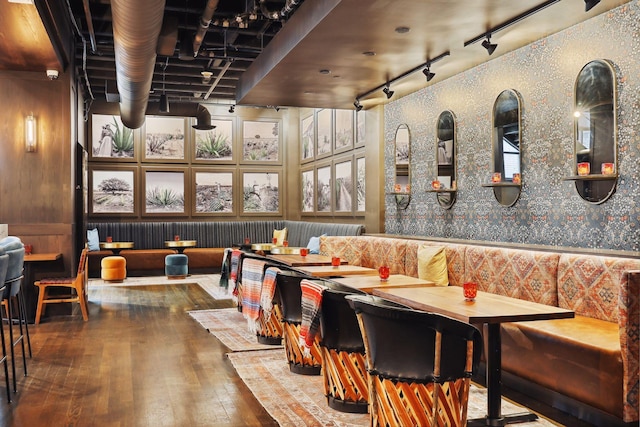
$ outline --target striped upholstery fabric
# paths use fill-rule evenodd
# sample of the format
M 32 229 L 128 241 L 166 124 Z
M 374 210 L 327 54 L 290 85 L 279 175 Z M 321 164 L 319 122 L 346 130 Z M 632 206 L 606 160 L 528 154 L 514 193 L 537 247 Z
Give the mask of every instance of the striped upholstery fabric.
M 213 248 L 220 248 L 229 247 L 243 242 L 245 237 L 249 237 L 252 242 L 270 242 L 274 229 L 288 228 L 288 238 L 290 246 L 306 246 L 311 237 L 323 234 L 332 235 L 361 235 L 364 231 L 364 227 L 360 224 L 317 223 L 313 222 L 277 220 L 267 220 L 263 221 L 227 221 L 205 222 L 137 222 L 116 223 L 110 222 L 96 222 L 87 224 L 87 229 L 97 228 L 102 242 L 106 236 L 112 236 L 114 241 L 133 241 L 136 249 L 152 249 L 163 248 L 165 240 L 172 240 L 175 235 L 179 235 L 183 240 L 197 240 L 198 247 Z

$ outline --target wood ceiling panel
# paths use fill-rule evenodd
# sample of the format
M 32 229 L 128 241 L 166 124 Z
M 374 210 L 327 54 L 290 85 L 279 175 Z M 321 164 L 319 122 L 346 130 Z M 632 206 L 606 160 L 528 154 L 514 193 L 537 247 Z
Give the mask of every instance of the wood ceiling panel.
M 0 69 L 15 71 L 44 71 L 48 68 L 58 66 L 59 62 L 43 24 L 34 5 L 26 4 L 10 3 L 5 0 L 0 0 L 0 53 Z

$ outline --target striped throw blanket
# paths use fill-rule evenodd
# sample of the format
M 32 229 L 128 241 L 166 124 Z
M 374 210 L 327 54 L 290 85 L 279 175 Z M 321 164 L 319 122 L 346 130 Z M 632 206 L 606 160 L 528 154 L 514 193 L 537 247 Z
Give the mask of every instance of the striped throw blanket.
M 230 270 L 229 273 L 229 279 L 233 288 L 233 295 L 237 297 L 238 295 L 237 279 L 241 256 L 242 256 L 242 251 L 235 249 L 231 252 Z
M 260 310 L 260 306 L 261 292 L 265 263 L 267 262 L 251 258 L 244 258 L 242 265 L 242 312 L 248 323 L 249 330 L 255 333 L 257 330 L 257 322 Z
M 263 312 L 263 317 L 265 321 L 269 321 L 271 314 L 273 306 L 272 302 L 274 297 L 276 286 L 276 281 L 277 275 L 281 270 L 276 267 L 270 267 L 265 271 L 264 278 L 262 284 L 261 294 L 260 299 L 260 305 Z
M 302 295 L 301 299 L 302 319 L 300 330 L 300 345 L 306 357 L 310 354 L 310 349 L 314 342 L 316 336 L 320 327 L 320 323 L 322 296 L 323 291 L 328 288 L 325 285 L 305 279 L 300 283 Z

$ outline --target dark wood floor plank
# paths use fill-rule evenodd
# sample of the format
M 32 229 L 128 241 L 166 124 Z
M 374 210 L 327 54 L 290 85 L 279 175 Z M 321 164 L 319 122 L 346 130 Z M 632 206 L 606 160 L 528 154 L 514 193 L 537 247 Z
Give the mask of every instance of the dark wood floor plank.
M 28 359 L 29 377 L 23 377 L 19 370 L 18 391 L 10 405 L 0 401 L 0 425 L 8 427 L 29 426 L 172 426 L 273 426 L 277 425 L 256 400 L 238 376 L 224 354 L 229 350 L 187 315 L 189 310 L 230 307 L 229 301 L 216 301 L 195 283 L 147 286 L 105 286 L 93 285 L 90 289 L 90 319 L 85 323 L 79 315 L 46 317 L 41 324 L 30 328 L 34 359 Z M 0 399 L 5 398 L 0 388 Z

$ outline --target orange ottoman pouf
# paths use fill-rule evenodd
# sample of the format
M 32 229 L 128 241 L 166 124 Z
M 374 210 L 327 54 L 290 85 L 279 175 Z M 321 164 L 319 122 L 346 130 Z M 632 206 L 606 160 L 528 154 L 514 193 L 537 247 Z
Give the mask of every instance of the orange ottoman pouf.
M 121 256 L 109 256 L 101 259 L 101 276 L 102 280 L 107 281 L 123 281 L 126 277 L 126 259 Z

